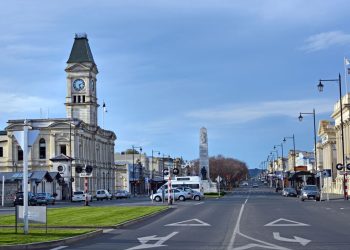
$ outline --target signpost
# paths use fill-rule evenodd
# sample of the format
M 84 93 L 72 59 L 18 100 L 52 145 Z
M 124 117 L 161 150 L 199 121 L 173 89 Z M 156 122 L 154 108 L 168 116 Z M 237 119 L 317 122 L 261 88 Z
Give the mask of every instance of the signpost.
M 219 190 L 218 194 L 220 198 L 220 183 L 222 180 L 222 178 L 218 175 L 216 179 L 216 180 L 218 184 L 218 192 Z
M 28 156 L 30 149 L 30 148 L 34 143 L 40 131 L 38 130 L 30 130 L 29 132 L 29 125 L 27 121 L 25 119 L 24 124 L 23 131 L 14 131 L 13 133 L 17 141 L 21 147 L 23 151 L 23 199 L 24 197 L 23 204 L 24 232 L 24 234 L 28 234 Z

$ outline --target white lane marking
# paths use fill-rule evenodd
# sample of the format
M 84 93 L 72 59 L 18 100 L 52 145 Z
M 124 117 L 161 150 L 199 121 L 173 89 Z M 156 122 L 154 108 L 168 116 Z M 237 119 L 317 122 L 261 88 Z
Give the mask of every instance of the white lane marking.
M 295 236 L 292 237 L 294 238 L 289 238 L 281 237 L 279 232 L 273 232 L 273 236 L 276 240 L 288 242 L 295 242 L 299 243 L 303 246 L 305 246 L 309 243 L 312 241 L 310 240 L 299 237 Z
M 211 225 L 202 221 L 198 219 L 189 219 L 191 220 L 187 220 L 183 221 L 170 224 L 164 225 L 167 226 L 211 226 Z M 194 223 L 192 221 L 196 222 Z M 193 223 L 189 223 L 191 222 L 192 222 Z
M 249 198 L 247 198 L 244 203 L 245 205 L 247 203 L 248 199 Z
M 195 205 L 205 204 L 203 203 L 205 202 L 201 202 L 194 204 Z
M 60 246 L 55 248 L 49 249 L 52 250 L 57 250 L 69 247 L 67 246 Z
M 268 223 L 263 226 L 310 226 L 310 225 L 303 223 L 299 222 L 286 219 L 282 218 L 281 218 L 279 219 L 278 219 L 269 223 Z M 282 221 L 289 222 L 287 223 L 278 223 L 280 222 Z
M 159 247 L 167 246 L 168 245 L 163 245 L 164 242 L 168 240 L 172 237 L 178 233 L 179 232 L 175 232 L 163 237 L 157 237 L 157 235 L 149 236 L 138 238 L 139 242 L 140 240 L 141 245 L 136 246 L 131 248 L 125 249 L 128 250 L 145 249 Z M 156 242 L 152 244 L 148 244 L 149 241 L 156 241 Z
M 231 238 L 227 249 L 229 250 L 233 249 L 233 247 L 236 236 L 240 231 L 239 227 L 242 214 L 243 214 L 244 206 L 246 205 L 242 204 L 239 214 L 234 230 L 233 234 Z

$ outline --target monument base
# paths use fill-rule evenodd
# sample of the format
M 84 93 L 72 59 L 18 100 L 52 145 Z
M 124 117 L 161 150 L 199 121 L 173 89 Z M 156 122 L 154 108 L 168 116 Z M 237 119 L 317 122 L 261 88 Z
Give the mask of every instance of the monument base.
M 203 193 L 216 193 L 218 192 L 217 183 L 207 180 L 202 180 Z

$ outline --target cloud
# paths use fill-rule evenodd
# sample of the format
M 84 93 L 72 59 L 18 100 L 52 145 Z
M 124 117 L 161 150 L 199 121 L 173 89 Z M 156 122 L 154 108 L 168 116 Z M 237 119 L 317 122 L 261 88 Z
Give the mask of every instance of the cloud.
M 299 112 L 311 112 L 314 107 L 316 110 L 316 115 L 322 113 L 332 113 L 334 102 L 326 99 L 308 99 L 306 100 L 294 100 L 278 101 L 254 103 L 248 103 L 229 105 L 213 108 L 190 111 L 185 115 L 189 118 L 205 121 L 207 123 L 242 124 L 255 120 L 275 116 L 279 116 L 298 117 Z
M 34 112 L 40 113 L 39 112 L 41 108 L 45 110 L 48 108 L 51 109 L 56 109 L 62 106 L 61 102 L 52 99 L 39 97 L 37 96 L 32 96 L 21 94 L 0 93 L 0 102 L 1 110 L 0 114 L 11 114 L 16 113 L 20 114 Z
M 300 48 L 308 52 L 312 52 L 327 49 L 333 46 L 342 45 L 344 45 L 350 43 L 350 34 L 347 34 L 341 31 L 329 31 L 331 32 L 326 32 L 317 34 L 311 36 L 305 40 L 305 45 Z

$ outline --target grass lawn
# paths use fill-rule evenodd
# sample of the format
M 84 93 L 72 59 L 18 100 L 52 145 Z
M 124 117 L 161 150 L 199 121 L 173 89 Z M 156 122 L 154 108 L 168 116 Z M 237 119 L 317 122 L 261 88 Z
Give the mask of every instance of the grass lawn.
M 151 206 L 125 207 L 107 206 L 105 207 L 74 207 L 49 209 L 47 210 L 48 226 L 58 226 L 91 227 L 91 229 L 58 229 L 48 228 L 48 234 L 46 234 L 45 228 L 35 228 L 39 226 L 44 227 L 44 224 L 29 224 L 29 235 L 23 235 L 23 227 L 18 227 L 18 234 L 15 234 L 15 228 L 0 228 L 0 245 L 16 244 L 20 244 L 55 240 L 78 235 L 92 231 L 92 228 L 111 226 L 147 215 L 160 211 L 165 210 L 167 206 Z M 5 226 L 15 226 L 15 215 L 7 215 L 5 216 L 0 216 L 0 225 Z
M 0 245 L 4 245 L 23 244 L 38 242 L 57 240 L 60 239 L 79 235 L 85 233 L 93 231 L 92 229 L 48 229 L 47 235 L 45 229 L 36 229 L 30 228 L 28 236 L 23 234 L 23 228 L 18 228 L 18 232 L 19 233 L 15 234 L 15 228 L 8 229 L 0 228 Z
M 73 226 L 77 227 L 82 226 L 96 227 L 111 226 L 116 225 L 120 223 L 157 212 L 166 209 L 166 207 L 162 206 L 117 207 L 116 206 L 96 207 L 85 206 L 83 207 L 74 207 L 62 208 L 48 209 L 47 211 L 48 215 L 47 216 L 48 226 Z M 8 215 L 6 216 L 0 216 L 0 225 L 15 225 L 15 215 Z M 38 225 L 37 223 L 32 225 Z

